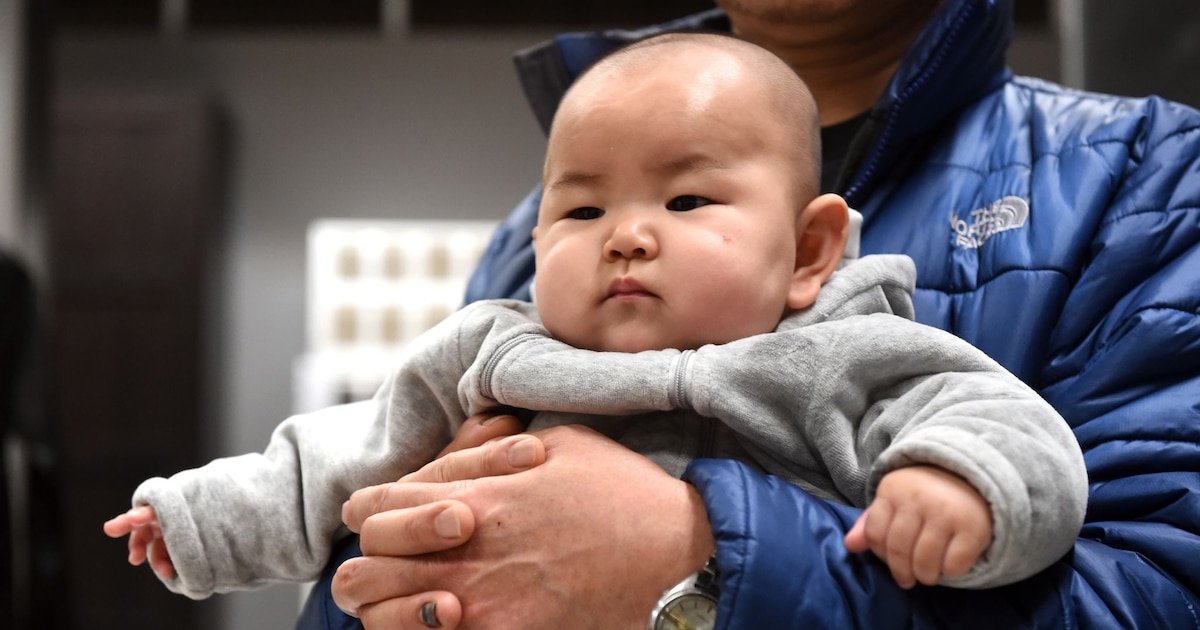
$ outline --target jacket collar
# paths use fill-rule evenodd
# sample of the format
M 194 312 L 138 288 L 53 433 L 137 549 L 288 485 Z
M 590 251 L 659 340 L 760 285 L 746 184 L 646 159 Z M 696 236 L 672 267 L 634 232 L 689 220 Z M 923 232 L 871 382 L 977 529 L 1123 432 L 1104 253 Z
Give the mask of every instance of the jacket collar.
M 914 147 L 926 145 L 947 118 L 1001 86 L 1012 76 L 1006 65 L 1005 56 L 1012 37 L 1012 0 L 945 0 L 910 48 L 888 86 L 872 110 L 864 134 L 868 140 L 859 160 L 853 154 L 848 160 L 855 168 L 854 174 L 846 179 L 843 193 L 852 204 L 860 204 L 879 179 L 893 167 L 902 154 Z
M 852 148 L 840 188 L 852 206 L 860 203 L 883 174 L 888 172 L 905 151 L 922 142 L 945 118 L 997 88 L 1011 76 L 1005 65 L 1005 53 L 1012 37 L 1011 0 L 945 0 L 903 59 L 888 87 L 872 110 Z M 514 58 L 520 81 L 540 126 L 547 132 L 561 98 L 576 77 L 597 59 L 620 45 L 658 33 L 676 30 L 730 30 L 729 20 L 720 9 L 713 10 L 637 30 L 611 30 L 588 33 L 567 33 L 517 53 Z

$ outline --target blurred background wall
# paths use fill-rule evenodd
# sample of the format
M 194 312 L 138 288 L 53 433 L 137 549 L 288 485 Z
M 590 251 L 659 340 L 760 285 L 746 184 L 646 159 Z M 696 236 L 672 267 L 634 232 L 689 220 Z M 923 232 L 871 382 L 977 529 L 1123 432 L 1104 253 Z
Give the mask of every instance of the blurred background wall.
M 509 55 L 557 32 L 597 26 L 633 26 L 707 7 L 703 0 L 672 2 L 293 2 L 291 13 L 272 12 L 264 2 L 0 0 L 0 246 L 19 251 L 38 282 L 44 327 L 55 332 L 37 350 L 52 367 L 39 393 L 49 408 L 29 407 L 33 423 L 55 427 L 56 460 L 19 439 L 16 487 L 50 469 L 58 472 L 18 505 L 18 520 L 60 509 L 62 532 L 43 522 L 33 530 L 50 532 L 39 544 L 17 541 L 30 565 L 11 571 L 22 585 L 13 628 L 216 628 L 244 630 L 291 627 L 299 602 L 293 585 L 193 602 L 166 593 L 147 571 L 128 568 L 122 543 L 102 538 L 100 522 L 125 507 L 134 481 L 227 454 L 261 450 L 274 426 L 292 411 L 292 362 L 304 351 L 305 229 L 317 217 L 501 219 L 538 179 L 544 141 L 515 80 Z M 1197 104 L 1197 12 L 1194 0 L 1017 0 L 1018 30 L 1009 61 L 1017 72 L 1125 94 L 1162 93 Z M 53 603 L 41 600 L 34 586 L 52 588 Z

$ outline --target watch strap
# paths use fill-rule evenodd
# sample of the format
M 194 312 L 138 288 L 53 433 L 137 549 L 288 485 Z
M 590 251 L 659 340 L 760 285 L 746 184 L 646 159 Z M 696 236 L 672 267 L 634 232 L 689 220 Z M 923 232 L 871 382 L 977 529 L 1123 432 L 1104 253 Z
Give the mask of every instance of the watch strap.
M 649 617 L 647 626 L 648 630 L 652 630 L 656 628 L 659 616 L 667 609 L 672 601 L 687 593 L 698 594 L 711 599 L 715 602 L 719 601 L 719 571 L 716 560 L 716 551 L 713 555 L 709 558 L 699 572 L 691 574 L 682 581 L 663 593 Z

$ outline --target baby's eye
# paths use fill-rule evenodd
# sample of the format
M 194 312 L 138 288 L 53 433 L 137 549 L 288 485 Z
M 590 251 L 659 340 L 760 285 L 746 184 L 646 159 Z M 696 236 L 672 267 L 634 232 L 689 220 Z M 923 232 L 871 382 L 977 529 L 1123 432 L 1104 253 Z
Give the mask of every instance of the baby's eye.
M 713 203 L 711 199 L 695 195 L 681 195 L 670 200 L 666 205 L 666 209 L 677 212 L 686 212 Z
M 580 220 L 592 220 L 600 218 L 604 214 L 604 210 L 594 207 L 581 207 L 571 210 L 567 215 L 568 218 Z

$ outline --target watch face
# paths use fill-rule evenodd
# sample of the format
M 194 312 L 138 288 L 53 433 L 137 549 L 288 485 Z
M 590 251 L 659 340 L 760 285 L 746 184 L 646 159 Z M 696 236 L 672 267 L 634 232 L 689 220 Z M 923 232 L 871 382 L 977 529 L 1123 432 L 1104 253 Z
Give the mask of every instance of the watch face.
M 716 626 L 717 602 L 708 596 L 696 593 L 686 593 L 673 600 L 665 606 L 658 616 L 654 630 L 710 630 Z

